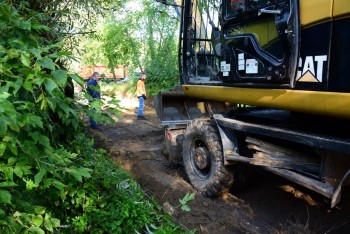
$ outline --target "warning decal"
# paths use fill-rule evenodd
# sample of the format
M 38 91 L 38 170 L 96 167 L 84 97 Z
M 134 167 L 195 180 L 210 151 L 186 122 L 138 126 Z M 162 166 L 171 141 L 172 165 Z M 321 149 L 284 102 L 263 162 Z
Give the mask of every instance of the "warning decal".
M 246 74 L 257 74 L 258 72 L 258 64 L 257 60 L 253 59 L 247 59 L 246 62 Z
M 229 63 L 226 63 L 226 61 L 221 61 L 221 71 L 223 72 L 223 76 L 229 76 L 229 73 L 231 69 L 231 67 Z
M 238 70 L 245 70 L 245 66 L 244 53 L 240 53 L 239 55 L 238 53 Z

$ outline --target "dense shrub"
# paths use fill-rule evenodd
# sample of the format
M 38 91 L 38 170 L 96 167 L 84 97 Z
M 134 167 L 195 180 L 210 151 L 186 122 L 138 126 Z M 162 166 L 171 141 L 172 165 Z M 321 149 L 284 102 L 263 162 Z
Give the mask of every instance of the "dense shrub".
M 73 99 L 71 78 L 83 87 L 83 82 L 78 76 L 68 73 L 62 66 L 64 59 L 71 54 L 62 50 L 63 43 L 54 43 L 47 38 L 53 33 L 51 28 L 44 25 L 51 20 L 44 15 L 30 9 L 30 3 L 20 0 L 16 6 L 5 2 L 0 2 L 0 30 L 1 34 L 0 47 L 0 233 L 43 233 L 47 232 L 66 233 L 127 233 L 152 229 L 160 233 L 177 230 L 167 217 L 158 212 L 158 206 L 152 201 L 148 201 L 139 187 L 125 172 L 115 166 L 102 151 L 96 151 L 93 147 L 93 141 L 87 137 L 80 117 L 83 113 L 92 114 L 103 121 L 110 120 L 109 116 L 100 111 L 100 101 L 92 102 L 90 106 L 83 106 Z M 92 98 L 85 94 L 86 99 Z M 92 108 L 98 110 L 93 113 Z

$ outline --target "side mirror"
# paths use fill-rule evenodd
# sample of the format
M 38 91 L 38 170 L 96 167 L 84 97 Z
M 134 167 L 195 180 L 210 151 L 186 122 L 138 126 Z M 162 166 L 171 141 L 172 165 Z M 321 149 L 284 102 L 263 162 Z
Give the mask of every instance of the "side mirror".
M 157 2 L 161 3 L 165 5 L 170 5 L 168 2 L 168 0 L 154 0 Z
M 175 1 L 174 0 L 170 1 L 166 0 L 154 0 L 157 2 L 162 3 L 162 4 L 171 6 L 176 7 L 182 7 L 179 5 L 175 4 Z M 172 2 L 174 3 L 171 3 Z

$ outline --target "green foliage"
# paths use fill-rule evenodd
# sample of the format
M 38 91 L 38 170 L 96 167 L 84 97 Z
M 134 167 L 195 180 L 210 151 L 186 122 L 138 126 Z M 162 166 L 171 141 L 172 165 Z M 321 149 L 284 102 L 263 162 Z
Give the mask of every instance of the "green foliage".
M 128 26 L 123 24 L 119 24 L 112 19 L 105 27 L 105 32 L 102 39 L 103 39 L 102 50 L 105 56 L 108 60 L 108 67 L 112 70 L 116 66 L 120 64 L 129 64 L 133 66 L 139 66 L 140 49 L 140 43 L 136 39 L 132 37 L 132 30 Z
M 146 4 L 149 2 L 145 0 L 145 6 L 144 11 L 146 14 L 146 35 L 148 35 L 147 41 L 147 45 L 145 60 L 145 65 L 147 72 L 147 87 L 149 91 L 148 94 L 155 95 L 160 91 L 169 89 L 179 83 L 177 52 L 177 42 L 178 36 L 176 32 L 178 24 L 178 20 L 173 9 L 158 3 Z
M 71 74 L 62 66 L 71 53 L 63 50 L 63 42 L 58 42 L 61 36 L 53 25 L 52 12 L 42 13 L 61 1 L 48 1 L 46 7 L 42 1 L 2 1 L 0 5 L 0 30 L 1 34 L 0 49 L 0 233 L 102 233 L 113 230 L 114 233 L 127 233 L 145 230 L 152 225 L 160 230 L 170 230 L 177 233 L 178 228 L 159 212 L 158 206 L 152 201 L 148 201 L 139 187 L 127 174 L 116 167 L 103 152 L 94 150 L 93 141 L 88 138 L 80 118 L 85 112 L 104 121 L 110 120 L 109 115 L 102 111 L 103 100 L 94 100 L 89 107 L 79 104 L 69 92 L 73 89 L 72 80 L 83 86 L 83 82 L 76 74 Z M 83 93 L 88 100 L 93 101 L 84 91 Z
M 108 84 L 101 84 L 102 92 L 111 97 L 118 95 L 126 97 L 128 94 L 133 93 L 136 91 L 136 87 L 135 80 L 130 80 L 126 82 L 120 82 L 116 83 L 112 82 Z
M 64 211 L 58 214 L 61 220 L 64 220 L 72 225 L 65 232 L 70 232 L 77 233 L 86 232 L 99 233 L 107 230 L 112 233 L 130 233 L 138 231 L 141 232 L 145 231 L 147 226 L 153 226 L 157 228 L 157 233 L 166 233 L 159 230 L 167 230 L 171 233 L 184 232 L 172 223 L 168 216 L 162 213 L 159 207 L 154 200 L 148 200 L 145 196 L 139 185 L 124 171 L 117 166 L 114 162 L 110 160 L 102 149 L 97 151 L 92 148 L 93 142 L 88 140 L 84 134 L 80 134 L 75 140 L 74 145 L 74 151 L 84 151 L 85 158 L 77 158 L 76 162 L 78 166 L 93 169 L 90 172 L 91 178 L 82 183 L 78 186 L 71 186 L 66 190 L 67 198 L 59 205 L 65 208 Z
M 83 37 L 80 37 L 80 39 L 78 51 L 75 51 L 77 57 L 79 57 L 81 61 L 81 65 L 87 65 L 104 64 L 108 64 L 108 59 L 106 58 L 101 50 L 102 45 L 102 41 L 99 37 L 99 36 L 95 36 L 95 34 L 92 35 Z M 97 32 L 98 34 L 99 35 L 99 32 Z
M 130 74 L 137 70 L 143 70 L 147 71 L 147 94 L 154 95 L 162 90 L 166 90 L 178 84 L 179 80 L 178 74 L 177 45 L 177 34 L 178 20 L 174 9 L 152 0 L 145 0 L 137 3 L 141 5 L 140 10 L 128 9 L 126 4 L 124 10 L 108 15 L 100 24 L 101 30 L 98 31 L 97 36 L 86 38 L 83 44 L 84 53 L 81 55 L 83 65 L 90 65 L 103 63 L 111 69 L 117 65 L 127 65 L 129 69 Z M 133 92 L 133 86 L 130 86 L 129 92 Z
M 147 69 L 147 80 L 146 80 L 148 92 L 151 95 L 155 95 L 159 92 L 163 90 L 167 90 L 172 87 L 179 83 L 178 71 L 177 64 L 176 45 L 173 38 L 167 38 L 166 43 L 162 44 L 162 48 L 158 50 L 157 54 L 154 59 L 148 61 L 146 69 Z
M 190 207 L 188 205 L 189 202 L 195 199 L 195 193 L 190 193 L 192 194 L 187 193 L 182 199 L 179 199 L 179 201 L 181 205 L 181 210 L 189 212 L 190 211 Z
M 45 45 L 42 35 L 49 29 L 40 23 L 45 18 L 39 14 L 38 17 L 33 17 L 33 12 L 29 11 L 30 19 L 24 18 L 16 9 L 4 3 L 0 3 L 0 12 L 11 15 L 10 19 L 0 17 L 0 25 L 6 25 L 2 30 L 2 36 L 0 58 L 0 117 L 1 121 L 0 146 L 0 198 L 2 219 L 0 226 L 2 233 L 11 233 L 23 230 L 33 231 L 41 233 L 45 231 L 51 232 L 60 225 L 60 221 L 52 216 L 53 210 L 43 204 L 64 200 L 68 180 L 74 185 L 91 176 L 87 168 L 77 168 L 74 164 L 77 154 L 65 150 L 61 137 L 72 138 L 63 131 L 62 126 L 77 130 L 81 124 L 72 98 L 65 96 L 64 89 L 68 84 L 67 79 L 69 75 L 57 66 L 57 61 L 65 56 L 61 54 L 70 55 L 66 52 L 59 53 L 62 43 Z

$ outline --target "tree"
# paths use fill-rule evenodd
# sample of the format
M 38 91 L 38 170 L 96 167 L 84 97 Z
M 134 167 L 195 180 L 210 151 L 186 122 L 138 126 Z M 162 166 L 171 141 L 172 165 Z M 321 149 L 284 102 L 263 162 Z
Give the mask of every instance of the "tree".
M 173 8 L 169 8 L 168 6 L 157 3 L 146 4 L 147 6 L 144 11 L 146 12 L 147 18 L 146 28 L 148 37 L 147 40 L 147 55 L 145 63 L 149 76 L 148 81 L 151 94 L 155 94 L 162 90 L 167 89 L 174 86 L 178 81 L 177 40 L 178 36 L 177 34 L 178 20 L 176 12 L 173 11 Z
M 140 43 L 134 38 L 131 36 L 134 34 L 132 29 L 128 28 L 126 24 L 119 24 L 114 21 L 110 21 L 105 28 L 106 31 L 103 38 L 103 42 L 102 47 L 104 54 L 108 59 L 108 67 L 113 71 L 115 66 L 121 64 L 127 65 L 133 67 L 140 67 L 141 65 L 139 60 L 140 54 Z
M 134 1 L 126 1 L 119 13 L 111 12 L 100 24 L 102 29 L 98 31 L 97 37 L 88 37 L 85 44 L 93 45 L 90 52 L 85 53 L 82 57 L 83 64 L 88 65 L 95 63 L 89 58 L 95 54 L 103 54 L 104 58 L 99 60 L 105 62 L 112 71 L 115 66 L 121 64 L 126 65 L 133 70 L 146 70 L 148 73 L 148 86 L 150 94 L 154 94 L 163 89 L 167 89 L 175 85 L 178 81 L 177 61 L 178 17 L 176 12 L 173 8 L 151 0 L 146 0 L 137 4 L 143 4 L 137 10 L 131 10 L 136 6 L 128 7 Z

